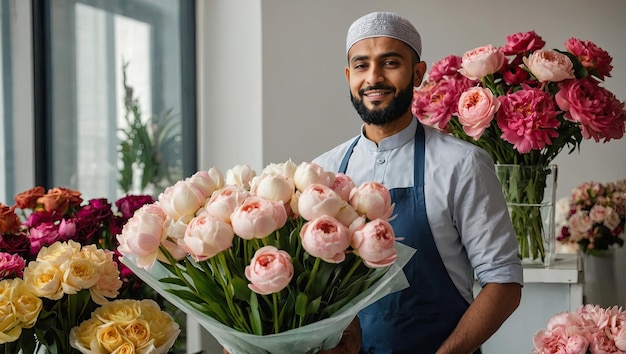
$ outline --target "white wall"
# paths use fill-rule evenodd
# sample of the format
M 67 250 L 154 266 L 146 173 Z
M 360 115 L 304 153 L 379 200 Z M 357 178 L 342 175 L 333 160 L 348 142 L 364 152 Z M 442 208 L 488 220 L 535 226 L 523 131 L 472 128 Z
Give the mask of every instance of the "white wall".
M 212 36 L 233 47 L 226 50 L 222 46 L 206 58 L 223 58 L 209 64 L 218 75 L 202 75 L 207 91 L 200 93 L 199 101 L 211 102 L 212 109 L 201 117 L 210 122 L 211 129 L 237 121 L 240 132 L 222 131 L 219 141 L 223 141 L 225 135 L 232 135 L 239 153 L 219 159 L 225 169 L 236 163 L 261 163 L 280 162 L 290 158 L 297 162 L 309 160 L 325 150 L 355 135 L 360 125 L 360 119 L 351 106 L 344 74 L 345 60 L 345 33 L 350 23 L 359 16 L 372 11 L 383 10 L 398 12 L 412 21 L 421 33 L 423 42 L 423 60 L 429 65 L 448 54 L 462 55 L 465 51 L 484 44 L 504 45 L 507 34 L 534 29 L 547 43 L 547 47 L 563 49 L 563 42 L 572 37 L 593 41 L 612 55 L 614 69 L 605 86 L 621 99 L 626 101 L 626 47 L 623 43 L 626 32 L 626 0 L 604 0 L 600 2 L 588 0 L 530 0 L 526 1 L 476 0 L 469 4 L 462 0 L 419 1 L 399 0 L 378 1 L 368 0 L 333 0 L 301 1 L 285 0 L 233 1 L 246 6 L 229 5 L 233 10 L 227 14 L 219 10 L 231 1 L 212 0 L 217 10 L 207 10 L 207 21 L 218 21 Z M 626 178 L 626 138 L 606 144 L 584 141 L 580 152 L 569 155 L 564 151 L 555 161 L 559 166 L 559 182 L 557 196 L 567 196 L 574 187 L 587 180 L 607 181 Z M 200 157 L 200 167 L 214 166 L 216 149 L 206 149 Z M 240 133 L 254 135 L 243 142 L 239 138 Z M 201 141 L 214 136 L 214 132 L 200 135 Z M 226 150 L 234 145 L 221 145 Z M 256 57 L 258 49 L 263 58 Z M 239 144 L 248 145 L 243 150 Z

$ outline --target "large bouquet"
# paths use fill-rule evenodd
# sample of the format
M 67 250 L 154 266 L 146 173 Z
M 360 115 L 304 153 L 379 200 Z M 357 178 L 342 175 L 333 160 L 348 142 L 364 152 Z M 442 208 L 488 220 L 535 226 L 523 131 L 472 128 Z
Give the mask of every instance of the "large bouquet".
M 369 182 L 357 187 L 347 175 L 328 172 L 313 164 L 288 162 L 269 165 L 259 175 L 247 165 L 238 165 L 227 171 L 226 177 L 216 168 L 199 172 L 165 189 L 156 203 L 144 206 L 130 219 L 118 237 L 124 262 L 165 297 L 195 318 L 231 353 L 311 353 L 334 347 L 345 329 L 359 310 L 386 294 L 408 286 L 401 269 L 415 250 L 395 243 L 394 232 L 388 221 L 393 212 L 389 191 L 379 183 Z
M 568 199 L 567 208 L 563 210 L 562 217 L 557 219 L 557 240 L 565 245 L 575 245 L 580 251 L 595 254 L 607 250 L 612 245 L 623 246 L 624 240 L 618 236 L 624 231 L 626 219 L 626 180 L 616 182 L 603 183 L 595 182 L 586 182 L 576 187 Z
M 15 205 L 9 207 L 0 203 L 0 295 L 3 306 L 0 324 L 0 351 L 13 353 L 21 349 L 25 354 L 35 352 L 37 346 L 42 346 L 52 353 L 69 353 L 74 351 L 69 344 L 70 329 L 89 317 L 94 309 L 115 297 L 132 298 L 156 294 L 119 261 L 116 252 L 117 242 L 114 236 L 121 231 L 123 225 L 139 206 L 154 201 L 150 196 L 127 196 L 116 201 L 117 211 L 104 199 L 92 199 L 84 204 L 80 192 L 64 188 L 52 188 L 46 192 L 43 187 L 36 187 L 15 195 Z
M 531 354 L 550 354 L 554 353 L 583 354 L 626 353 L 626 312 L 619 307 L 602 308 L 596 305 L 587 305 L 580 306 L 575 312 L 563 312 L 554 316 L 548 321 L 547 328 L 537 331 L 533 338 L 534 349 Z
M 575 38 L 568 39 L 564 44 L 566 50 L 544 49 L 545 42 L 533 31 L 508 35 L 506 44 L 499 48 L 492 45 L 482 46 L 467 52 L 462 56 L 450 55 L 434 63 L 423 86 L 415 91 L 412 111 L 420 121 L 481 147 L 489 153 L 496 164 L 503 165 L 538 167 L 539 174 L 519 172 L 500 177 L 518 238 L 522 258 L 543 258 L 542 219 L 538 206 L 543 202 L 548 166 L 566 146 L 570 153 L 580 148 L 582 139 L 592 139 L 597 142 L 623 138 L 626 116 L 623 103 L 601 85 L 604 78 L 610 77 L 612 56 L 592 42 Z M 527 244 L 527 234 L 534 235 Z

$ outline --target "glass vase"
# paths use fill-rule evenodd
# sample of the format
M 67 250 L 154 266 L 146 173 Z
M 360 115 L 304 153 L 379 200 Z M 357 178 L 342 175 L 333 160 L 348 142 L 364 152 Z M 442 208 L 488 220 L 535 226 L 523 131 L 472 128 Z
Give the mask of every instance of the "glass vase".
M 549 267 L 554 260 L 555 256 L 555 211 L 557 176 L 557 165 L 539 166 L 533 166 L 506 164 L 496 164 L 496 172 L 501 184 L 516 235 L 519 245 L 519 255 L 524 266 Z

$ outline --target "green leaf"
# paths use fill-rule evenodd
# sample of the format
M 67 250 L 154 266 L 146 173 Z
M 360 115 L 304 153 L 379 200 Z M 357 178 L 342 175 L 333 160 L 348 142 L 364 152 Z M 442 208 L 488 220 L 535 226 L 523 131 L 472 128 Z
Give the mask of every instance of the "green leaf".
M 295 304 L 295 311 L 296 315 L 303 317 L 307 314 L 307 311 L 308 297 L 306 294 L 302 293 L 298 293 Z
M 239 276 L 235 276 L 232 280 L 232 284 L 234 296 L 234 298 L 240 300 L 244 301 L 248 301 L 251 295 L 251 291 L 248 286 L 248 282 Z
M 259 312 L 259 306 L 257 297 L 257 293 L 251 292 L 249 300 L 250 306 L 249 310 L 250 324 L 251 324 L 253 333 L 257 335 L 263 335 L 263 328 Z

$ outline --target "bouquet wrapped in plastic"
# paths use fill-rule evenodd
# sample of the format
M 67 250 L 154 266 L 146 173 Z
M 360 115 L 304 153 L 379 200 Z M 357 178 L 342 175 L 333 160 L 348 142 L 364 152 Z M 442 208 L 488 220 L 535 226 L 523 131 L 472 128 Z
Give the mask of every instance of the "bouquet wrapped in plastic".
M 344 330 L 360 310 L 387 294 L 407 287 L 408 283 L 401 269 L 416 250 L 396 242 L 396 236 L 388 220 L 393 217 L 393 206 L 388 190 L 377 182 L 367 182 L 357 187 L 348 176 L 325 171 L 315 164 L 286 162 L 279 164 L 269 164 L 259 176 L 247 165 L 238 165 L 227 171 L 226 177 L 216 168 L 199 172 L 167 188 L 155 202 L 138 210 L 125 226 L 118 238 L 124 263 L 169 301 L 194 318 L 232 354 L 289 352 L 312 353 L 336 346 Z

